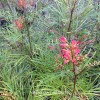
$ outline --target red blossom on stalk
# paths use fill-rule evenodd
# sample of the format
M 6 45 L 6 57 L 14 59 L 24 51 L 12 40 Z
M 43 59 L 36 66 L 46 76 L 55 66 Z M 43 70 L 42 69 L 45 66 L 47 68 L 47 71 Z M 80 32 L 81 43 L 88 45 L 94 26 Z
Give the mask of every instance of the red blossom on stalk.
M 60 39 L 61 44 L 62 43 L 66 43 L 67 41 L 67 40 L 63 35 Z
M 60 46 L 61 51 L 59 55 L 58 53 L 58 57 L 56 59 L 57 63 L 60 61 L 57 61 L 61 58 L 63 61 L 63 63 L 62 64 L 58 63 L 60 64 L 58 68 L 56 70 L 61 68 L 70 62 L 71 63 L 72 63 L 75 68 L 75 73 L 77 68 L 82 62 L 83 62 L 86 57 L 86 55 L 82 55 L 80 54 L 81 52 L 82 47 L 86 46 L 84 45 L 86 44 L 90 44 L 88 43 L 93 42 L 93 40 L 89 40 L 85 41 L 82 42 L 81 40 L 77 40 L 73 39 L 70 43 L 67 41 L 66 37 L 62 36 L 59 40 L 60 44 L 57 46 Z M 56 46 L 49 46 L 47 47 L 51 50 L 58 50 Z
M 70 62 L 72 62 L 74 66 L 77 66 L 78 64 L 78 62 L 80 59 L 81 58 L 79 54 L 81 51 L 79 47 L 79 45 L 78 41 L 74 40 L 72 40 L 70 44 L 69 44 L 67 40 L 64 36 L 60 38 L 60 44 L 59 45 L 61 49 L 61 53 L 60 56 L 63 60 L 63 64 L 59 66 L 60 67 L 56 69 L 62 68 L 62 67 Z
M 21 7 L 26 8 L 27 1 L 25 0 L 18 0 L 18 6 Z
M 79 44 L 76 40 L 72 40 L 71 48 L 73 53 L 74 53 L 75 56 L 77 56 L 80 52 Z
M 68 44 L 67 43 L 63 43 L 61 44 L 58 45 L 62 48 L 64 48 L 68 47 Z
M 15 23 L 19 30 L 22 30 L 24 28 L 23 21 L 22 19 L 19 19 L 15 21 Z
M 71 51 L 68 49 L 62 49 L 62 57 L 70 61 L 72 59 L 71 56 Z

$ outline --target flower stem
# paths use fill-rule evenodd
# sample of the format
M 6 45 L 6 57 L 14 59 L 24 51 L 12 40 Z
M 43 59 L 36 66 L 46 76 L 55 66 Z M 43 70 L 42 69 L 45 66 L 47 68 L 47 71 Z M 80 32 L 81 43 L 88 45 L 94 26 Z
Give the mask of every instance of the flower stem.
M 70 97 L 72 98 L 75 92 L 77 79 L 76 70 L 77 72 L 77 66 L 74 65 L 74 62 L 72 63 L 73 67 L 74 78 L 74 82 L 72 83 L 74 83 L 74 87 L 72 93 Z M 72 59 L 74 58 L 73 52 L 71 48 L 69 49 L 71 49 Z
M 26 23 L 26 27 L 28 34 L 27 34 L 29 42 L 30 50 L 30 58 L 32 58 L 33 54 L 32 43 L 31 42 L 31 38 L 28 25 L 27 26 L 27 21 L 25 21 Z
M 30 54 L 30 58 L 34 57 L 33 56 L 33 51 L 32 46 L 30 33 L 27 20 L 26 19 L 26 13 L 24 11 L 25 23 L 26 28 L 27 32 L 27 35 L 29 43 L 29 48 L 30 48 L 29 52 Z
M 74 86 L 71 96 L 72 98 L 75 92 L 76 87 L 77 77 L 76 73 L 74 71 Z
M 70 19 L 67 31 L 70 32 L 71 31 L 71 27 L 72 23 L 73 15 L 76 5 L 77 0 L 74 0 L 73 2 L 73 6 L 70 13 Z M 68 40 L 70 40 L 69 33 L 68 34 L 67 38 L 68 36 Z

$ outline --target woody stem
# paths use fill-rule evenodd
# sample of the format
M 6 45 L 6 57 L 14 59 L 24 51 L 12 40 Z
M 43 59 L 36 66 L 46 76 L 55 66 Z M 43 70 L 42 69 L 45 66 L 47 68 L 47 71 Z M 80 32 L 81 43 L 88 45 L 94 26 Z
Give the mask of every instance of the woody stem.
M 26 21 L 26 27 L 28 34 L 27 33 L 29 42 L 30 48 L 30 58 L 32 58 L 33 54 L 32 46 L 30 33 L 29 30 L 27 23 Z
M 74 65 L 74 86 L 71 96 L 72 98 L 75 92 L 76 85 L 77 79 L 77 77 L 75 69 L 76 69 Z
M 73 64 L 73 70 L 74 76 L 74 80 L 73 84 L 74 82 L 74 87 L 72 93 L 70 97 L 72 98 L 75 92 L 76 87 L 77 77 L 76 72 L 77 68 L 75 67 L 78 67 L 74 65 L 74 61 L 72 64 Z M 71 48 L 72 47 L 70 47 L 72 58 L 73 60 L 74 57 L 73 52 Z
M 26 13 L 24 14 L 25 18 L 25 22 L 27 33 L 28 40 L 29 42 L 30 53 L 30 57 L 31 59 L 33 55 L 33 51 L 32 46 L 30 33 L 27 20 L 26 19 Z
M 70 32 L 71 31 L 71 27 L 72 23 L 73 15 L 75 8 L 77 0 L 76 0 L 74 1 L 73 2 L 73 6 L 70 13 L 70 19 L 67 31 Z M 68 37 L 68 40 L 70 40 L 69 33 L 67 37 Z M 69 5 L 69 0 L 68 3 Z

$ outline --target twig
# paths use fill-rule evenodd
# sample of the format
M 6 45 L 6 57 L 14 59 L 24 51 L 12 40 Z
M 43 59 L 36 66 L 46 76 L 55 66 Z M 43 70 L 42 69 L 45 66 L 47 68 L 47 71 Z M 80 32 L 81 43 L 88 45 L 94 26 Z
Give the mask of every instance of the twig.
M 29 42 L 30 48 L 30 58 L 32 58 L 33 54 L 32 43 L 31 42 L 31 38 L 28 26 L 27 21 L 25 21 L 26 25 L 26 27 L 28 34 L 27 34 Z
M 25 21 L 26 28 L 28 35 L 27 33 L 29 43 L 30 53 L 30 58 L 34 57 L 33 56 L 33 51 L 32 47 L 31 38 L 29 30 L 28 23 L 26 19 L 26 13 L 24 13 Z
M 73 96 L 75 92 L 76 84 L 77 80 L 77 76 L 74 71 L 74 86 L 71 97 L 73 97 Z
M 70 19 L 67 31 L 70 32 L 71 31 L 71 27 L 73 15 L 76 4 L 77 0 L 75 0 L 72 8 L 71 11 Z M 69 41 L 69 35 L 67 36 L 68 38 Z

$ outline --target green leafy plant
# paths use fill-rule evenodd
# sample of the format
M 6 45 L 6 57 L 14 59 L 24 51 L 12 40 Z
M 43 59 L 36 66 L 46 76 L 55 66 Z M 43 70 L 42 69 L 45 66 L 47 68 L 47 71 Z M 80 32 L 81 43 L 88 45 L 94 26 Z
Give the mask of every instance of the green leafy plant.
M 0 19 L 1 17 L 0 24 L 0 100 L 59 100 L 99 100 L 100 86 L 100 76 L 99 71 L 100 73 L 99 62 L 99 47 L 100 43 L 98 43 L 99 39 L 99 14 L 97 9 L 99 7 L 97 6 L 94 7 L 92 0 L 49 0 L 45 1 L 39 0 L 2 0 L 0 3 L 5 5 L 0 11 Z M 71 54 L 66 55 L 66 57 L 75 56 L 75 58 L 73 61 L 70 59 L 65 59 L 61 56 L 57 63 L 57 56 L 61 51 L 61 47 L 65 46 L 66 48 L 66 43 L 59 46 L 59 40 L 63 35 L 68 42 L 67 42 L 70 48 L 72 47 L 72 40 L 77 41 L 77 44 L 82 47 L 81 51 L 77 49 L 77 55 L 72 54 L 73 50 L 72 49 L 69 50 Z M 83 57 L 82 61 L 75 59 L 79 57 Z M 4 19 L 7 23 L 3 26 L 2 23 Z M 63 66 L 64 60 L 67 60 L 67 63 Z M 77 70 L 75 69 L 77 64 Z M 79 44 L 81 42 L 84 44 Z

